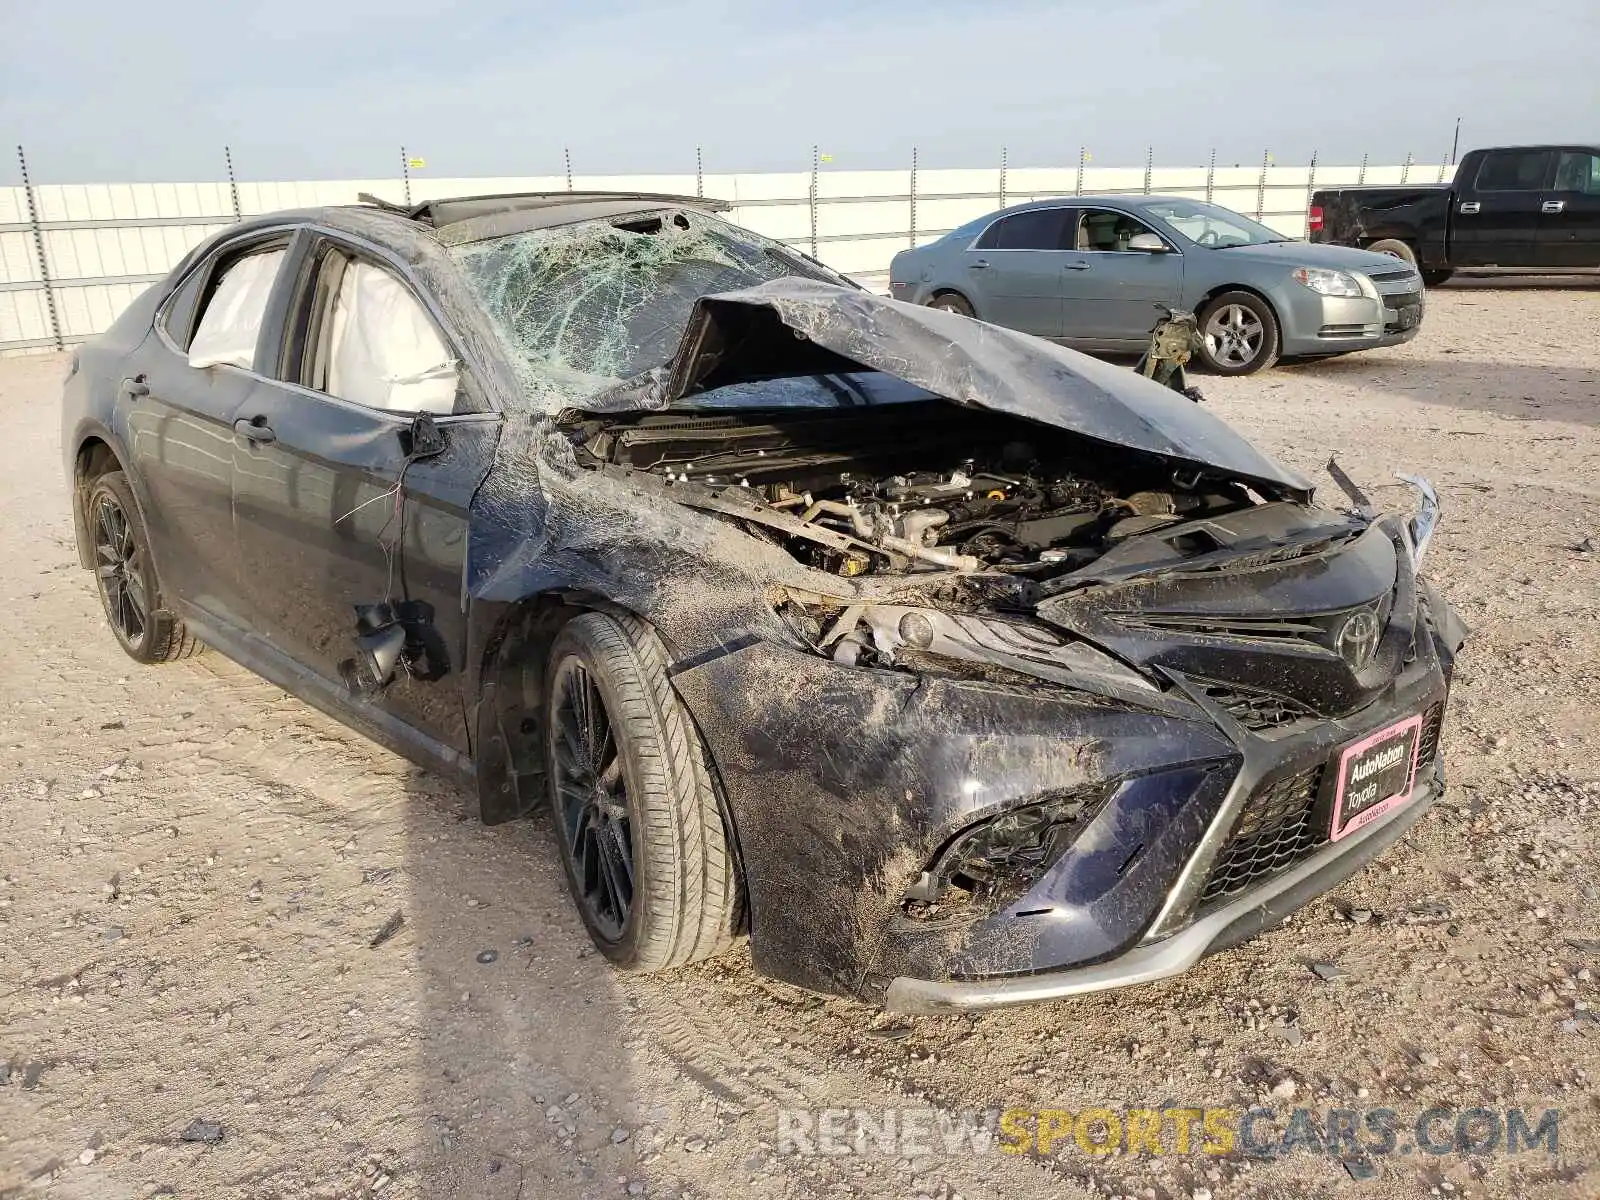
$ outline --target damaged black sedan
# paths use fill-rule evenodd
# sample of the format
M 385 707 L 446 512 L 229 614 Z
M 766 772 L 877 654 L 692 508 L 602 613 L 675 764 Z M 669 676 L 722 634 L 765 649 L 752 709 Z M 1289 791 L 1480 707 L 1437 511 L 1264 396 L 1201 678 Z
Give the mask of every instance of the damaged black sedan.
M 209 644 L 399 752 L 463 781 L 491 824 L 546 805 L 572 893 L 594 943 L 620 968 L 660 970 L 723 951 L 747 934 L 759 972 L 909 1012 L 1054 998 L 1161 978 L 1275 923 L 1395 841 L 1444 790 L 1438 738 L 1461 625 L 1419 573 L 1438 509 L 1424 481 L 1414 515 L 1379 515 L 1356 493 L 1334 508 L 1315 504 L 1311 486 L 1184 397 L 1127 371 L 1001 328 L 867 294 L 799 253 L 719 220 L 708 202 L 661 196 L 565 193 L 291 211 L 235 225 L 197 249 L 72 362 L 62 425 L 81 561 L 94 575 L 113 633 L 135 660 L 159 663 Z

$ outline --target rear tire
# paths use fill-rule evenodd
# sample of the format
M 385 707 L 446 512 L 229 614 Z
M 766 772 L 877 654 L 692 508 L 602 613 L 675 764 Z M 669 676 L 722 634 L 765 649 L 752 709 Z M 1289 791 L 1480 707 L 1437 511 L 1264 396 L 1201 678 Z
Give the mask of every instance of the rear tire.
M 573 618 L 558 633 L 549 655 L 546 680 L 546 761 L 549 805 L 568 885 L 593 944 L 615 965 L 632 973 L 662 970 L 719 954 L 735 944 L 744 924 L 743 900 L 708 756 L 694 724 L 669 684 L 665 651 L 651 627 L 636 618 L 590 613 Z
M 958 314 L 971 318 L 975 316 L 974 310 L 965 298 L 955 292 L 941 292 L 928 301 L 928 307 Z
M 1365 248 L 1372 252 L 1378 253 L 1397 258 L 1414 268 L 1418 265 L 1415 250 L 1406 242 L 1396 239 L 1385 239 L 1373 243 Z
M 1455 273 L 1453 269 L 1444 268 L 1444 269 L 1425 270 L 1421 272 L 1423 282 L 1426 287 L 1436 287 L 1448 281 Z
M 1240 376 L 1254 373 L 1272 365 L 1278 359 L 1281 342 L 1277 319 L 1269 304 L 1253 293 L 1242 291 L 1229 291 L 1217 296 L 1202 309 L 1198 319 L 1202 340 L 1200 357 L 1209 370 L 1221 375 Z
M 86 529 L 103 610 L 118 642 L 130 657 L 142 664 L 164 663 L 194 656 L 205 647 L 167 610 L 149 550 L 146 530 L 123 471 L 112 471 L 95 478 L 85 499 Z

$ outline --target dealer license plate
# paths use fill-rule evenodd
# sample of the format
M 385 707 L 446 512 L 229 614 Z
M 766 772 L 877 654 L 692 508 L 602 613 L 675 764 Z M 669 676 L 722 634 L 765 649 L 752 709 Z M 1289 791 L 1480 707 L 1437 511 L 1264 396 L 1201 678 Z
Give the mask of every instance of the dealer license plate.
M 1415 715 L 1377 731 L 1344 749 L 1340 755 L 1330 834 L 1330 841 L 1336 841 L 1354 832 L 1407 801 L 1413 789 L 1422 723 L 1422 715 Z
M 1413 305 L 1397 309 L 1397 325 L 1400 330 L 1412 329 L 1420 324 L 1423 308 L 1419 305 Z

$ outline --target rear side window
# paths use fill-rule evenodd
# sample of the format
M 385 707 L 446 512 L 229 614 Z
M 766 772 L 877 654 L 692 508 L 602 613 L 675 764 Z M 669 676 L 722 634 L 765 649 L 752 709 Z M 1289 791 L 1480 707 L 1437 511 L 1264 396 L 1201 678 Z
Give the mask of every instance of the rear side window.
M 1543 189 L 1549 176 L 1552 154 L 1549 150 L 1503 150 L 1486 153 L 1478 171 L 1475 186 L 1478 191 L 1537 191 Z
M 1600 155 L 1587 152 L 1562 152 L 1559 157 L 1555 178 L 1554 190 L 1600 196 Z
M 249 370 L 254 365 L 257 343 L 277 273 L 286 255 L 286 248 L 276 247 L 243 255 L 222 268 L 206 300 L 188 350 L 189 365 L 197 368 L 225 364 Z
M 1068 238 L 1071 210 L 1061 209 L 1042 209 L 1023 212 L 1004 218 L 990 227 L 976 245 L 976 249 L 1019 250 L 1060 250 L 1072 248 Z

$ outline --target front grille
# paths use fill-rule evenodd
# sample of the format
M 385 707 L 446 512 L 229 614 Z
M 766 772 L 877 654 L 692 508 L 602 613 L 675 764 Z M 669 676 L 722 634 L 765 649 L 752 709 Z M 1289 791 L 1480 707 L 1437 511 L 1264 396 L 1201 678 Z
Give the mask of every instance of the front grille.
M 1400 269 L 1370 272 L 1369 276 L 1375 283 L 1411 280 L 1417 278 L 1417 273 L 1408 267 Z
M 1201 895 L 1201 904 L 1235 895 L 1261 879 L 1274 875 L 1301 860 L 1326 841 L 1327 830 L 1314 820 L 1317 797 L 1325 767 L 1319 765 L 1264 786 L 1246 801 L 1226 842 L 1213 865 Z
M 1429 707 L 1424 716 L 1423 724 L 1419 740 L 1419 748 L 1417 758 L 1419 775 L 1437 756 L 1442 724 L 1444 702 L 1439 701 Z
M 1295 865 L 1327 842 L 1327 818 L 1317 812 L 1317 802 L 1325 767 L 1318 765 L 1264 786 L 1247 800 L 1210 872 L 1200 898 L 1202 905 L 1238 894 L 1258 882 Z M 1417 775 L 1420 780 L 1437 755 L 1445 702 L 1439 700 L 1426 710 L 1418 744 Z
M 1204 694 L 1229 712 L 1234 719 L 1250 730 L 1259 731 L 1279 728 L 1316 715 L 1310 708 L 1296 701 L 1270 693 L 1243 688 L 1234 685 L 1212 684 L 1204 687 Z

